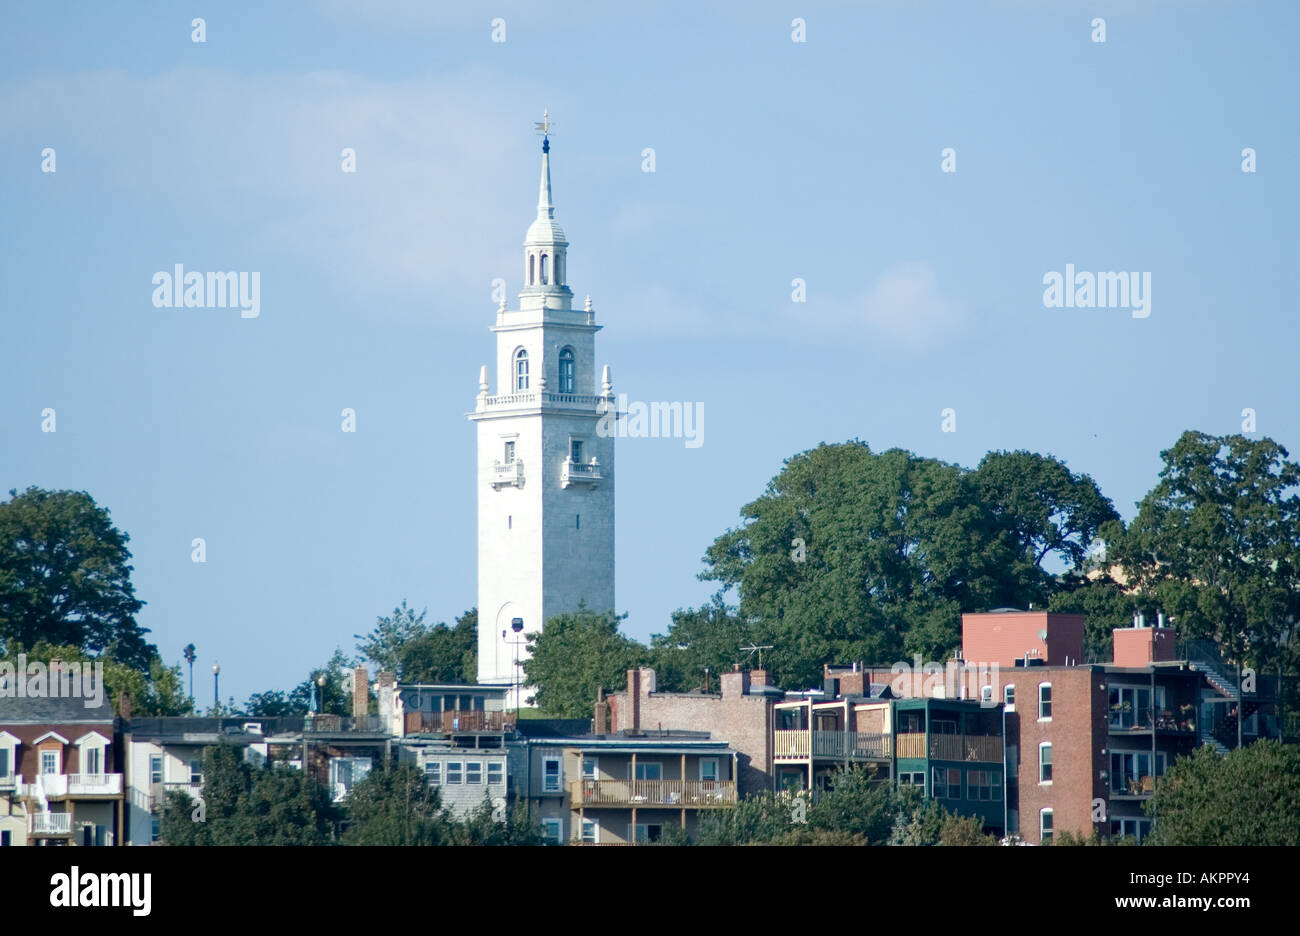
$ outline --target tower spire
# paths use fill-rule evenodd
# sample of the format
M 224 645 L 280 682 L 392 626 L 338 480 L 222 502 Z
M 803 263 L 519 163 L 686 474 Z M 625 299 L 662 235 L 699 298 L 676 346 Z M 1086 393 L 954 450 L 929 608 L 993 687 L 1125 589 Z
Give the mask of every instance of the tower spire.
M 554 215 L 554 207 L 552 202 L 549 157 L 549 133 L 553 131 L 554 124 L 549 118 L 549 112 L 544 108 L 543 121 L 535 123 L 536 128 L 542 135 L 542 166 L 539 190 L 538 218 L 552 219 Z

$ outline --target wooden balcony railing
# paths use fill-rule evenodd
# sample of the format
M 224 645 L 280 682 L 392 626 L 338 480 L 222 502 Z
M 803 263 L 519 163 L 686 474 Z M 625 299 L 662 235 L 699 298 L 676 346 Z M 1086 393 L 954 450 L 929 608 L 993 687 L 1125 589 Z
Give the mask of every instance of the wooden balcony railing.
M 500 732 L 513 728 L 515 718 L 514 714 L 501 711 L 453 710 L 439 713 L 409 712 L 405 713 L 405 733 Z
M 928 758 L 953 761 L 998 762 L 1002 760 L 1002 744 L 1000 738 L 992 736 L 952 735 L 930 735 Z M 924 733 L 898 734 L 895 746 L 897 757 L 926 758 L 925 737 Z
M 733 806 L 736 801 L 736 790 L 734 781 L 668 780 L 597 780 L 583 779 L 570 783 L 571 808 L 580 806 L 659 807 L 696 809 Z
M 775 730 L 774 735 L 774 756 L 778 759 L 806 759 L 810 757 L 845 760 L 864 759 L 885 759 L 889 757 L 889 739 L 888 735 L 852 732 L 795 730 Z

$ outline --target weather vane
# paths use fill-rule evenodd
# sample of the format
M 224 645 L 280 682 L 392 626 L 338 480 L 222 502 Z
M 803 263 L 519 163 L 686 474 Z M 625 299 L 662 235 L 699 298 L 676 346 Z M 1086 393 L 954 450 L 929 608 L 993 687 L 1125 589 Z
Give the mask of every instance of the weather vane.
M 549 152 L 549 133 L 553 132 L 554 122 L 550 120 L 548 110 L 544 109 L 542 122 L 535 122 L 535 126 L 537 130 L 543 137 L 543 152 Z

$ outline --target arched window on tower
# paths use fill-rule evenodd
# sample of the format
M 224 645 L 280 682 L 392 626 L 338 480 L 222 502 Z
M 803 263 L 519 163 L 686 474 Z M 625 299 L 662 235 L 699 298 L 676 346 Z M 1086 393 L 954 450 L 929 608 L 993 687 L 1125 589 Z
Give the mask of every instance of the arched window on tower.
M 527 391 L 529 386 L 528 355 L 526 350 L 521 348 L 515 353 L 515 387 L 516 391 Z
M 546 254 L 542 254 L 540 258 L 540 280 L 541 284 L 546 285 L 548 281 L 548 258 Z
M 530 253 L 528 263 L 528 282 L 531 287 L 535 282 L 535 256 Z
M 564 285 L 564 281 L 565 269 L 564 271 L 565 262 L 564 253 L 556 254 L 554 262 L 554 277 L 555 285 Z
M 575 372 L 574 353 L 571 348 L 564 348 L 559 355 L 559 393 L 575 393 Z

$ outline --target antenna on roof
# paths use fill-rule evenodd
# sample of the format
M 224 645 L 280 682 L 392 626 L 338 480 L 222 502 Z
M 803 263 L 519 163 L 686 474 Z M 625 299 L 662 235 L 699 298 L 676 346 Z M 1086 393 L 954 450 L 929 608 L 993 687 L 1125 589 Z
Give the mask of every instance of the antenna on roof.
M 757 645 L 741 646 L 739 649 L 743 651 L 747 651 L 749 656 L 752 656 L 756 651 L 758 655 L 758 668 L 762 670 L 762 651 L 773 649 L 773 645 L 755 646 Z

